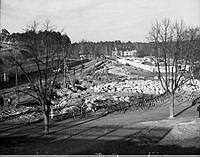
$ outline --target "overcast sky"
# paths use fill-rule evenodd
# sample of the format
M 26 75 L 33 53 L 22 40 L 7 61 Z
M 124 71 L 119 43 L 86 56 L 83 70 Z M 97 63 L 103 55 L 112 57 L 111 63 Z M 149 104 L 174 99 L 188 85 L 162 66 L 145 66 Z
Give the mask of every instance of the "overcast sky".
M 26 25 L 33 23 L 34 20 L 39 22 L 40 24 L 47 19 L 51 20 L 52 23 L 57 25 L 58 30 L 64 29 L 72 41 L 79 41 L 82 39 L 93 41 L 119 40 L 124 41 L 146 41 L 145 36 L 147 35 L 152 23 L 157 19 L 158 20 L 165 18 L 170 18 L 174 20 L 183 19 L 186 24 L 192 26 L 200 26 L 200 0 L 1 0 L 1 22 L 2 28 L 6 28 L 10 32 L 22 32 Z

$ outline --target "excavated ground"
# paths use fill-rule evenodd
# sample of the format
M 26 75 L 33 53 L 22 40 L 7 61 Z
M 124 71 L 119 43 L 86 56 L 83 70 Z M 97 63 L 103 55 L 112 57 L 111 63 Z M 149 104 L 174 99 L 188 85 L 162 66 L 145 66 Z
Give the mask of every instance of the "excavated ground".
M 198 115 L 196 111 L 197 104 L 192 105 L 193 100 L 200 96 L 200 84 L 197 79 L 194 85 L 188 84 L 184 85 L 182 89 L 177 92 L 175 98 L 175 118 L 169 120 L 169 107 L 171 100 L 169 96 L 165 94 L 158 80 L 156 79 L 154 74 L 128 65 L 122 65 L 113 61 L 107 61 L 106 63 L 94 68 L 85 70 L 84 75 L 77 75 L 78 82 L 75 88 L 69 89 L 65 88 L 57 89 L 56 93 L 58 97 L 53 101 L 54 118 L 52 122 L 53 130 L 61 130 L 61 134 L 57 134 L 52 133 L 51 137 L 53 142 L 62 140 L 64 143 L 73 145 L 67 149 L 60 145 L 60 149 L 54 148 L 52 142 L 50 150 L 46 147 L 41 151 L 39 147 L 30 154 L 35 154 L 37 151 L 42 154 L 113 154 L 148 154 L 148 152 L 157 152 L 160 154 L 198 154 L 200 142 L 199 138 L 200 126 Z M 8 124 L 30 123 L 36 120 L 41 120 L 43 116 L 33 107 L 26 108 L 25 113 L 19 116 L 15 113 L 20 113 L 25 110 L 21 108 L 16 109 L 12 107 L 11 112 L 6 115 L 14 115 L 13 118 L 5 118 L 6 113 L 2 112 L 0 117 L 4 118 L 0 124 L 4 126 Z M 85 118 L 81 117 L 80 110 L 83 103 L 86 104 L 87 113 Z M 83 141 L 89 144 L 80 146 L 80 140 L 86 139 L 94 138 L 95 141 Z M 35 137 L 42 134 L 40 123 L 38 123 L 40 129 L 35 131 Z M 25 145 L 22 145 L 19 152 L 26 153 L 28 150 Z M 5 137 L 6 132 L 1 131 L 0 138 Z M 62 127 L 68 126 L 72 128 L 72 132 Z M 24 133 L 30 134 L 25 128 L 20 135 Z M 6 150 L 2 146 L 1 150 L 5 155 Z M 94 107 L 99 108 L 96 112 L 92 112 Z M 120 142 L 115 142 L 113 138 L 117 138 Z M 10 148 L 11 155 L 14 150 Z M 85 119 L 89 119 L 85 124 Z M 79 139 L 79 143 L 75 142 Z M 69 140 L 65 141 L 66 137 Z M 92 150 L 90 145 L 93 145 Z M 48 150 L 47 153 L 43 151 Z M 73 118 L 77 118 L 75 121 Z

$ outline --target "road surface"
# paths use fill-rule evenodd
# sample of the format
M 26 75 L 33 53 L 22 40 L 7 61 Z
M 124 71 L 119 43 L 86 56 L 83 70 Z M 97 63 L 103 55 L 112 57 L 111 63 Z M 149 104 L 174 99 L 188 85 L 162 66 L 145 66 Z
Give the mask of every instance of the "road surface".
M 165 148 L 160 146 L 155 145 L 168 134 L 171 129 L 170 127 L 158 127 L 146 126 L 140 122 L 168 119 L 169 115 L 169 105 L 162 106 L 154 109 L 154 110 L 138 112 L 132 112 L 128 111 L 126 114 L 116 112 L 112 114 L 89 117 L 82 119 L 69 119 L 58 122 L 51 122 L 51 126 L 50 128 L 51 132 L 49 136 L 44 136 L 44 128 L 43 123 L 38 123 L 27 125 L 13 125 L 0 123 L 0 138 L 1 142 L 0 147 L 0 154 L 30 154 L 34 155 L 47 154 L 148 154 L 149 152 L 157 154 L 167 153 L 172 154 L 196 153 L 199 151 L 193 148 L 186 151 L 184 149 L 175 147 L 169 147 Z M 178 106 L 175 111 L 177 115 L 176 119 L 182 117 L 192 119 L 197 117 L 196 106 L 191 106 L 187 103 Z

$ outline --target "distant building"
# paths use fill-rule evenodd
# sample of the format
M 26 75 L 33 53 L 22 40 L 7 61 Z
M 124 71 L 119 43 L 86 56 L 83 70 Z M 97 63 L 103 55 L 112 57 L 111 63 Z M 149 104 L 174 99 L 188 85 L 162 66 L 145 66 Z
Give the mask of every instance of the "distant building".
M 114 51 L 112 51 L 112 56 L 121 57 L 136 57 L 137 53 L 137 51 L 135 50 L 128 51 L 128 50 L 123 51 L 121 50 L 117 50 L 117 49 L 116 47 Z
M 78 56 L 82 59 L 94 59 L 95 57 L 95 55 L 91 54 L 82 54 Z

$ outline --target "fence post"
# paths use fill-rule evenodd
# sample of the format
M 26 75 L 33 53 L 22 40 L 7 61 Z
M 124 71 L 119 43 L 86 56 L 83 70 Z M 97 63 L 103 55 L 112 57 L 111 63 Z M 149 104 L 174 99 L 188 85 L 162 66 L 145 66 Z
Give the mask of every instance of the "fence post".
M 54 116 L 53 109 L 54 108 L 51 108 L 51 111 L 50 116 L 52 120 Z

